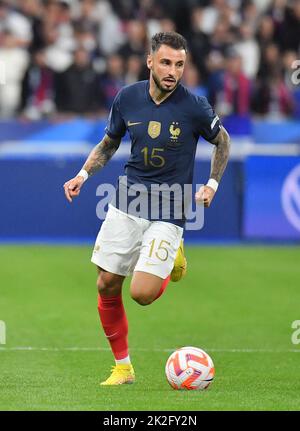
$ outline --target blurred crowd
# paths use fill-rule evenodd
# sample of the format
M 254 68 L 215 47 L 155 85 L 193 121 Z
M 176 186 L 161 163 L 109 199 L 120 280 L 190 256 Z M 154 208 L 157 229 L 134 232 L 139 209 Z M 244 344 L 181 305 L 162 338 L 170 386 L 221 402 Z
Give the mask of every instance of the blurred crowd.
M 182 82 L 198 95 L 205 95 L 220 115 L 259 116 L 273 118 L 300 117 L 300 88 L 292 77 L 300 57 L 300 0 L 77 0 L 0 0 L 0 75 L 6 79 L 0 86 L 0 118 L 20 117 L 32 120 L 47 118 L 64 118 L 76 115 L 92 117 L 106 115 L 116 94 L 124 85 L 148 78 L 149 73 L 146 67 L 146 56 L 149 51 L 149 38 L 158 31 L 177 31 L 187 38 L 190 51 Z

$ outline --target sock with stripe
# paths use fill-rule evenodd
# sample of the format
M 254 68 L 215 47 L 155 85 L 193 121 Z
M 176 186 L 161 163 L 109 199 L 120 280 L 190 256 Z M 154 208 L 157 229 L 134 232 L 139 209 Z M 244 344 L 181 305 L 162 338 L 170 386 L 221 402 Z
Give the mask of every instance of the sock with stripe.
M 130 363 L 130 359 L 128 353 L 128 322 L 122 300 L 122 295 L 109 297 L 98 295 L 98 311 L 104 332 L 109 342 L 116 361 L 123 361 L 119 363 Z

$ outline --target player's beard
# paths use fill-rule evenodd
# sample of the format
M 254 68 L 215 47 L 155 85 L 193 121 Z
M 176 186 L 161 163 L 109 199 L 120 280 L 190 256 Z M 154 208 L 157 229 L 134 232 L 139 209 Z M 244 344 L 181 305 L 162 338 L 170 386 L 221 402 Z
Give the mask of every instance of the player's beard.
M 162 86 L 160 81 L 156 74 L 155 74 L 153 70 L 152 71 L 152 77 L 156 85 L 159 89 L 160 91 L 164 93 L 168 93 L 172 92 L 176 89 L 180 82 L 180 78 L 176 83 L 175 86 L 169 89 Z

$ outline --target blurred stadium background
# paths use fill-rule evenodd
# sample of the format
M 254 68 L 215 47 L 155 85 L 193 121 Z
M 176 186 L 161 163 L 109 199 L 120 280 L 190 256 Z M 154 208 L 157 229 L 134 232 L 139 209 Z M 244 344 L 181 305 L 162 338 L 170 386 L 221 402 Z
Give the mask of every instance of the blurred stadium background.
M 122 86 L 148 77 L 145 61 L 149 37 L 159 30 L 178 30 L 189 40 L 190 53 L 183 82 L 196 93 L 207 97 L 221 117 L 232 138 L 231 160 L 212 208 L 206 212 L 206 222 L 203 230 L 186 234 L 186 240 L 300 240 L 299 172 L 300 136 L 300 65 L 300 0 L 189 0 L 185 1 L 151 0 L 71 0 L 0 1 L 0 64 L 5 81 L 0 87 L 0 165 L 2 192 L 2 208 L 0 234 L 1 240 L 92 240 L 100 226 L 95 211 L 97 202 L 96 185 L 104 181 L 113 183 L 121 172 L 129 150 L 127 139 L 107 167 L 87 185 L 80 199 L 70 207 L 64 199 L 60 186 L 78 170 L 89 151 L 102 137 L 108 112 L 114 97 Z M 207 180 L 211 146 L 201 141 L 198 147 L 195 178 L 198 183 Z
M 0 409 L 146 409 L 294 409 L 299 407 L 299 362 L 292 351 L 290 323 L 299 318 L 300 158 L 300 0 L 0 0 L 0 179 L 1 189 L 0 239 L 1 272 L 0 283 L 0 317 L 7 325 L 6 347 L 0 345 L 2 390 L 0 397 Z M 149 39 L 155 32 L 175 30 L 187 37 L 190 50 L 183 83 L 198 95 L 205 95 L 220 116 L 232 139 L 231 159 L 212 207 L 205 211 L 205 224 L 203 230 L 185 232 L 189 272 L 176 291 L 169 290 L 148 312 L 125 298 L 133 331 L 131 340 L 142 382 L 126 400 L 117 393 L 105 399 L 94 389 L 96 375 L 105 374 L 112 360 L 100 330 L 96 309 L 95 275 L 89 261 L 92 244 L 100 226 L 96 213 L 98 185 L 104 182 L 114 184 L 130 151 L 127 137 L 108 165 L 85 185 L 80 197 L 70 205 L 64 198 L 62 185 L 79 170 L 91 148 L 102 138 L 107 117 L 114 95 L 125 85 L 148 77 L 145 61 Z M 156 395 L 170 390 L 162 384 L 164 362 L 168 355 L 164 349 L 174 348 L 186 344 L 206 348 L 216 361 L 218 379 L 205 399 L 166 392 L 163 398 Z M 212 147 L 202 140 L 198 146 L 194 178 L 197 183 L 207 181 Z M 200 314 L 189 313 L 196 303 Z M 148 387 L 149 399 L 143 391 L 143 384 Z M 97 347 L 103 346 L 101 361 Z

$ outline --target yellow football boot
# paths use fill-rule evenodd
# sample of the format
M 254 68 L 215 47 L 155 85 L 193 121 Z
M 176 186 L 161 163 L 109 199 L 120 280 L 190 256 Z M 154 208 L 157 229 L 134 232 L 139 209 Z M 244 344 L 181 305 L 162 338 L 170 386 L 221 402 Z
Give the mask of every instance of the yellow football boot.
M 134 370 L 131 364 L 119 364 L 112 367 L 112 372 L 109 378 L 106 380 L 100 383 L 100 385 L 113 385 L 130 384 L 134 383 L 135 379 L 135 375 Z
M 181 242 L 179 249 L 177 251 L 176 257 L 174 262 L 174 266 L 170 276 L 171 281 L 176 282 L 186 275 L 187 267 L 187 261 L 184 255 L 183 239 Z

